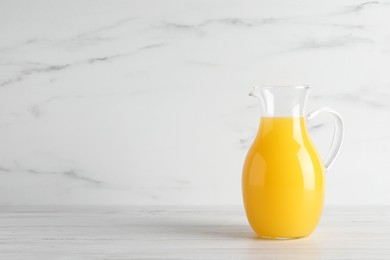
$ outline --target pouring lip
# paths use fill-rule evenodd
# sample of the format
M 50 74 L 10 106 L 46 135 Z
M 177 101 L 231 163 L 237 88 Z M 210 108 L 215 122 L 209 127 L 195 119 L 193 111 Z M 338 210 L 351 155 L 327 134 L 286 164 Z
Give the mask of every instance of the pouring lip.
M 277 85 L 273 86 L 257 86 L 253 87 L 249 93 L 249 96 L 259 97 L 257 93 L 261 90 L 274 90 L 279 89 L 279 90 L 283 89 L 287 90 L 288 89 L 292 90 L 290 89 L 304 90 L 309 91 L 312 87 L 309 85 Z

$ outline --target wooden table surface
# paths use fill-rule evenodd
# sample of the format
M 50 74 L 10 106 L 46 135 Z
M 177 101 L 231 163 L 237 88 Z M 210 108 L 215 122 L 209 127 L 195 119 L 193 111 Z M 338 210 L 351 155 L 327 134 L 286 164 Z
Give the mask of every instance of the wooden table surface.
M 245 215 L 241 207 L 139 207 L 117 206 L 64 206 L 14 207 L 2 206 L 0 210 L 0 259 L 205 259 L 390 259 L 390 207 L 361 207 L 341 206 L 325 208 L 320 224 L 314 233 L 308 238 L 283 241 L 274 241 L 257 239 L 246 222 Z

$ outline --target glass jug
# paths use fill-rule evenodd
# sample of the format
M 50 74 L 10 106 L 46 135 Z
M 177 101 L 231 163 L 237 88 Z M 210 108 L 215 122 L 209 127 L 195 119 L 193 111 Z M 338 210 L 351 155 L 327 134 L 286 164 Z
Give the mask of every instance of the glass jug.
M 305 112 L 305 103 L 311 86 L 288 86 L 284 87 L 255 87 L 249 95 L 259 98 L 261 103 L 261 113 L 260 126 L 256 137 L 245 159 L 242 182 L 244 206 L 248 220 L 255 233 L 261 237 L 271 239 L 284 239 L 305 237 L 312 233 L 320 219 L 324 200 L 324 174 L 332 164 L 341 146 L 343 135 L 343 122 L 339 114 L 330 108 L 322 108 L 307 114 Z M 329 152 L 323 164 L 309 136 L 305 123 L 317 115 L 324 112 L 329 113 L 334 120 L 335 131 L 333 141 Z

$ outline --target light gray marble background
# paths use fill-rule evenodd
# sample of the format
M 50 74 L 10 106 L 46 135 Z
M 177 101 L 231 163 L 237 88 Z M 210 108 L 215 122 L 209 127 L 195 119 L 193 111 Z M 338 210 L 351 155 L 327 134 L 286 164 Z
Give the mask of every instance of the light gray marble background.
M 241 204 L 241 168 L 247 150 L 257 130 L 259 117 L 257 100 L 248 97 L 248 92 L 253 85 L 280 85 L 309 84 L 313 86 L 308 107 L 331 106 L 343 116 L 346 126 L 344 145 L 338 158 L 327 176 L 327 204 L 390 204 L 390 169 L 390 1 L 281 1 L 222 1 L 196 0 L 154 1 L 150 0 L 122 1 L 10 1 L 0 0 L 0 204 Z M 311 125 L 310 132 L 321 154 L 325 155 L 331 141 L 333 128 L 329 118 L 323 116 Z

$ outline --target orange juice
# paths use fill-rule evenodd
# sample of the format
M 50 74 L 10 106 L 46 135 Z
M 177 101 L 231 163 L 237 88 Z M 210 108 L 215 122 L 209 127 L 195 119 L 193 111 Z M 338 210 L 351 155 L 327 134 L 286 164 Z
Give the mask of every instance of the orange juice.
M 259 131 L 255 140 L 247 155 L 243 170 L 243 195 L 245 208 L 249 222 L 255 232 L 262 237 L 271 238 L 294 238 L 307 236 L 313 231 L 319 220 L 322 210 L 324 198 L 324 169 L 317 152 L 308 136 L 304 117 L 262 117 Z

